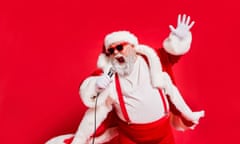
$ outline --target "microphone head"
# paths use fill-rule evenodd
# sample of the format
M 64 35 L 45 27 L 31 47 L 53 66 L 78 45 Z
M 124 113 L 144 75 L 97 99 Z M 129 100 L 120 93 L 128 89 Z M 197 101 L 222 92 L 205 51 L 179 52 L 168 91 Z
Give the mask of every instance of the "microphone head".
M 107 75 L 111 78 L 115 73 L 115 69 L 111 67 Z

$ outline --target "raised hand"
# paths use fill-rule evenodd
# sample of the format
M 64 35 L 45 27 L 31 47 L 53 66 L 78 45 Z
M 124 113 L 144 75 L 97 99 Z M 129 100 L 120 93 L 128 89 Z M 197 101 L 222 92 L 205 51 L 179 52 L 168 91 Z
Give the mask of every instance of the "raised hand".
M 186 16 L 185 13 L 182 17 L 181 14 L 180 15 L 179 13 L 177 22 L 177 26 L 175 29 L 171 24 L 169 27 L 172 33 L 181 39 L 184 39 L 188 34 L 190 30 L 193 26 L 195 23 L 193 20 L 192 22 L 190 16 Z

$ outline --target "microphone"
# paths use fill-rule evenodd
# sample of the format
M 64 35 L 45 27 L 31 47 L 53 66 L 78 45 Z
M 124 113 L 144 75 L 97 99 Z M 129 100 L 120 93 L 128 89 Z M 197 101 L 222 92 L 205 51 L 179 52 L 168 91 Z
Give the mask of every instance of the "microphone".
M 108 78 L 112 78 L 112 77 L 115 73 L 115 69 L 111 67 L 108 73 L 106 74 L 110 77 Z
M 97 99 L 94 100 L 96 100 L 95 102 L 95 106 L 94 110 L 95 108 L 94 113 L 94 132 L 92 138 L 92 144 L 95 144 L 96 130 L 96 126 L 97 120 L 96 122 L 97 117 L 96 119 L 97 115 L 96 111 L 97 109 L 97 103 L 98 97 L 100 93 L 97 93 L 97 96 L 93 97 Z M 108 78 L 112 78 L 112 77 L 115 73 L 115 69 L 111 67 L 109 70 L 110 71 L 106 74 L 110 77 Z

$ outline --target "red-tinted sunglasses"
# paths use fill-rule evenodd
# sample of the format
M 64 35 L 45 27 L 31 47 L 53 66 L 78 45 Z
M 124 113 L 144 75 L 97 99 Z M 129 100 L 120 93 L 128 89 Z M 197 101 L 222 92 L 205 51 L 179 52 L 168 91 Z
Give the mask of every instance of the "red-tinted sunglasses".
M 123 47 L 129 43 L 126 42 L 122 42 L 124 43 L 121 43 L 117 45 L 111 46 L 111 47 L 107 49 L 107 54 L 112 55 L 115 51 L 116 49 L 119 53 L 120 52 L 125 48 Z

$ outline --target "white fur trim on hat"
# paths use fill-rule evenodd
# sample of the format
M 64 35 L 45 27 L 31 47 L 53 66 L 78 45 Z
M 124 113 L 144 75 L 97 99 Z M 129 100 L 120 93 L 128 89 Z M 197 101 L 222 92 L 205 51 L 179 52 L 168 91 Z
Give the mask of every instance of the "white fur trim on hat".
M 115 31 L 117 32 L 113 32 L 105 36 L 104 43 L 105 48 L 107 48 L 112 44 L 118 42 L 127 42 L 134 45 L 135 46 L 139 45 L 138 44 L 138 40 L 136 36 L 128 31 Z

